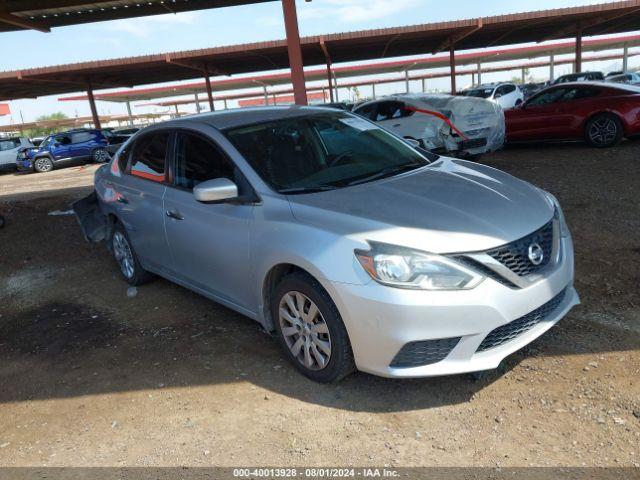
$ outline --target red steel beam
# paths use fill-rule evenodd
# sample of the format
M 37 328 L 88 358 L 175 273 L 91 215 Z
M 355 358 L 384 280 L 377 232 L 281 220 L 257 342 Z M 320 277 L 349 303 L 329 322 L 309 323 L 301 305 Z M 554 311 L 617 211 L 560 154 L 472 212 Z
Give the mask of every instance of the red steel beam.
M 576 48 L 575 71 L 576 73 L 580 73 L 582 70 L 582 30 L 578 30 L 576 37 Z
M 206 71 L 205 74 L 205 80 L 206 88 L 210 110 L 210 111 L 214 111 L 214 104 L 212 90 L 211 83 L 208 71 Z
M 5 11 L 0 11 L 0 23 L 3 23 L 19 27 L 24 29 L 35 30 L 45 33 L 50 32 L 50 28 L 44 24 L 25 18 L 20 17 Z
M 299 105 L 308 105 L 305 84 L 301 47 L 296 10 L 295 0 L 282 0 L 282 3 L 287 41 L 287 45 L 292 81 L 294 92 L 295 103 Z
M 452 41 L 450 47 L 450 64 L 451 86 L 451 95 L 456 95 L 457 90 L 456 85 L 456 77 L 455 54 L 455 45 Z

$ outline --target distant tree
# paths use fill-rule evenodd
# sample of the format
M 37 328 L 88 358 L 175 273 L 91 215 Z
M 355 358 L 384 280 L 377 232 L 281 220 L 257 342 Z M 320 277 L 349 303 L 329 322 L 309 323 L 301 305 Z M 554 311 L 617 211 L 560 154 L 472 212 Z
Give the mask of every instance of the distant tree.
M 46 136 L 59 130 L 57 127 L 36 127 L 31 129 L 25 130 L 25 135 L 30 138 Z M 51 114 L 39 116 L 36 120 L 36 122 L 51 120 L 60 120 L 68 118 L 66 114 L 62 112 L 56 112 Z

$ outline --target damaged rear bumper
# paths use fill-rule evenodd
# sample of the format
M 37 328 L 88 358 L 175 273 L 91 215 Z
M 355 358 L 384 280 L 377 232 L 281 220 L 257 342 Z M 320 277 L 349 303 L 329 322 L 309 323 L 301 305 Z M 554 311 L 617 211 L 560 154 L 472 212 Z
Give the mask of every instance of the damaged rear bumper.
M 86 240 L 91 243 L 96 243 L 107 239 L 108 227 L 107 216 L 102 212 L 96 192 L 94 190 L 91 194 L 73 203 L 72 208 L 84 234 Z

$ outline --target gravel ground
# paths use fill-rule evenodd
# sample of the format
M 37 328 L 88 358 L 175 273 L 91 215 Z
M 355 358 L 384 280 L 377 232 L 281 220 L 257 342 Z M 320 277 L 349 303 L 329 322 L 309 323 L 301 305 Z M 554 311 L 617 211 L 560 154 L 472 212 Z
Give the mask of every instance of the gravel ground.
M 73 216 L 49 216 L 48 212 L 67 209 L 72 200 L 89 192 L 94 167 L 72 168 L 41 175 L 0 174 L 0 211 L 8 220 L 0 235 L 0 466 L 179 466 L 289 465 L 492 466 L 640 466 L 640 294 L 640 144 L 626 143 L 611 150 L 594 150 L 581 145 L 556 145 L 511 149 L 483 158 L 483 162 L 531 181 L 555 194 L 563 204 L 576 246 L 577 287 L 583 301 L 554 329 L 504 362 L 504 369 L 475 380 L 468 375 L 398 382 L 357 373 L 336 385 L 317 385 L 303 378 L 283 358 L 274 341 L 247 318 L 161 279 L 138 289 L 132 298 L 103 246 L 86 245 Z

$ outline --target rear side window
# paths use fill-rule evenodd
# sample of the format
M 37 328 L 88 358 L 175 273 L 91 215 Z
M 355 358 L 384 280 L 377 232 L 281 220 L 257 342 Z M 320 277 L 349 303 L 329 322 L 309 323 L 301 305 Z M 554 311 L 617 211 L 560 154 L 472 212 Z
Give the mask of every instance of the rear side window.
M 18 139 L 11 139 L 7 140 L 0 140 L 0 151 L 5 151 L 14 149 L 20 147 L 20 140 Z
M 217 178 L 223 178 L 234 179 L 234 168 L 222 153 L 208 141 L 197 135 L 186 133 L 178 133 L 177 140 L 176 151 L 175 185 L 182 188 L 191 189 L 198 184 L 205 181 Z
M 388 102 L 381 102 L 378 106 L 377 114 L 374 121 L 382 121 L 386 120 L 402 118 L 403 116 L 407 116 L 405 112 L 403 103 L 394 101 Z
M 515 91 L 517 86 L 513 85 L 502 85 L 496 90 L 496 94 L 505 95 L 509 94 Z
M 170 132 L 158 132 L 146 135 L 138 140 L 133 147 L 129 170 L 132 175 L 158 182 L 163 182 L 165 178 L 165 166 Z
M 87 132 L 79 132 L 71 135 L 71 143 L 79 143 L 86 142 L 91 140 L 93 136 L 91 133 Z

